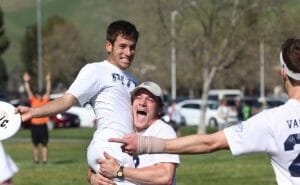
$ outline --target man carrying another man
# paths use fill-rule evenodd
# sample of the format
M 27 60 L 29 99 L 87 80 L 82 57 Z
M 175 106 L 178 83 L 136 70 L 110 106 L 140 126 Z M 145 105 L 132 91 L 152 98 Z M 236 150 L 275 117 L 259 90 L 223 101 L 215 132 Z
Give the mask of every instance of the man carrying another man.
M 108 178 L 116 178 L 114 177 L 123 178 L 131 182 L 139 184 L 176 184 L 175 179 L 176 166 L 179 164 L 179 156 L 172 154 L 149 154 L 134 156 L 135 164 L 136 168 L 121 166 L 118 161 L 108 154 L 104 152 L 105 159 L 97 160 L 101 166 L 100 173 L 101 174 L 89 172 L 88 176 L 92 185 L 105 184 L 114 184 L 114 182 Z M 162 114 L 163 104 L 163 94 L 161 88 L 156 84 L 152 82 L 143 82 L 132 91 L 132 110 L 134 125 L 137 134 L 145 136 L 152 136 L 167 139 L 171 139 L 176 138 L 176 133 L 172 127 L 160 120 Z M 100 175 L 106 175 L 107 179 Z

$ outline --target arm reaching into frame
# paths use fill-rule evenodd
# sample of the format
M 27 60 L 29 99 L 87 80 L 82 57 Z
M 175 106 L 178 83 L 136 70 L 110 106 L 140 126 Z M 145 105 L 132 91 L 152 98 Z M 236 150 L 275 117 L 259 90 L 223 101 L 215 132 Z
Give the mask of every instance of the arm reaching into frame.
M 108 141 L 122 143 L 122 150 L 127 153 L 131 155 L 135 155 L 145 153 L 164 153 L 187 154 L 195 154 L 208 153 L 224 149 L 229 149 L 229 146 L 223 130 L 212 134 L 197 134 L 176 138 L 178 139 L 168 139 L 166 140 L 153 137 L 145 136 L 140 136 L 135 134 L 131 134 L 127 135 L 122 138 L 112 138 Z

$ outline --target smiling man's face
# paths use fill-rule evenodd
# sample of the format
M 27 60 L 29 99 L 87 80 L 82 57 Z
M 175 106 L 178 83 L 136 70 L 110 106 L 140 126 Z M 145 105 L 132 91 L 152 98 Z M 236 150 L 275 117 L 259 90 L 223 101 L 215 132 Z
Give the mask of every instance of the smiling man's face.
M 131 63 L 132 63 L 135 56 L 136 42 L 133 40 L 129 38 L 119 35 L 116 40 L 113 44 L 108 41 L 106 41 L 106 49 L 109 54 L 108 59 L 108 61 L 122 70 L 125 70 L 130 67 Z
M 132 109 L 133 111 L 133 117 L 134 125 L 136 129 L 137 133 L 147 128 L 154 123 L 157 118 L 158 120 L 160 109 L 159 102 L 159 98 L 155 96 L 148 91 L 144 89 L 141 89 L 136 92 L 134 96 Z

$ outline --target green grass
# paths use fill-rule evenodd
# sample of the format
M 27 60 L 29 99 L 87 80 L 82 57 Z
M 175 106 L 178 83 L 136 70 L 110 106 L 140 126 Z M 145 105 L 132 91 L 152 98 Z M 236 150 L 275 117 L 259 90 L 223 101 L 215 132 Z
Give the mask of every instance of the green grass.
M 78 185 L 87 184 L 86 177 L 87 166 L 86 161 L 86 148 L 93 133 L 93 129 L 76 129 L 57 129 L 50 131 L 49 156 L 49 163 L 45 165 L 43 164 L 33 164 L 32 159 L 32 148 L 30 138 L 30 131 L 27 129 L 22 129 L 12 138 L 3 142 L 5 149 L 17 164 L 20 170 L 14 177 L 14 183 L 17 185 Z M 196 185 L 200 184 L 211 185 L 267 185 L 276 184 L 272 168 L 269 160 L 267 156 L 263 154 L 258 154 L 234 158 L 229 151 L 221 151 L 210 154 L 200 155 L 182 155 L 180 167 L 177 170 L 177 185 Z M 196 127 L 184 127 L 180 129 L 182 135 L 191 134 L 195 133 Z

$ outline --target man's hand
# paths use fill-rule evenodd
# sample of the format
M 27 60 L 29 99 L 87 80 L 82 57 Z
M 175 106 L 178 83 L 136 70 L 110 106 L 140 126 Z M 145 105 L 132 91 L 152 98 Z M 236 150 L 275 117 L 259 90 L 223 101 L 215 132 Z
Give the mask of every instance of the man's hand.
M 29 82 L 30 81 L 30 77 L 29 73 L 25 72 L 23 75 L 23 78 L 24 82 Z
M 15 109 L 15 113 L 19 113 L 21 114 L 21 118 L 23 122 L 26 121 L 30 120 L 32 117 L 31 108 L 29 107 L 23 106 L 19 106 Z
M 122 143 L 123 145 L 121 147 L 122 151 L 131 155 L 135 155 L 137 154 L 138 140 L 138 135 L 134 134 L 131 134 L 127 135 L 122 138 L 112 138 L 108 140 L 112 142 Z
M 93 185 L 116 185 L 116 183 L 110 179 L 103 176 L 101 174 L 92 172 L 92 171 L 90 168 L 88 171 L 87 178 L 90 184 Z
M 99 159 L 98 162 L 100 165 L 100 174 L 105 176 L 109 178 L 113 178 L 116 177 L 117 172 L 120 167 L 119 161 L 108 154 L 109 153 L 104 152 L 103 154 L 105 158 L 106 159 Z
M 51 73 L 49 73 L 51 72 L 47 73 L 46 77 L 46 81 L 51 81 Z

